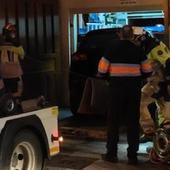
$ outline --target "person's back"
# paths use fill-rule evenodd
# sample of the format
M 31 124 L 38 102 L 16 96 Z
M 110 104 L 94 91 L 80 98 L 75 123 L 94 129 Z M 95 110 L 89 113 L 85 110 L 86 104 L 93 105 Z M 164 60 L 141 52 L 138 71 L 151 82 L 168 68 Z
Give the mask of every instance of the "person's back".
M 19 109 L 17 110 L 21 112 L 22 111 L 20 103 L 21 95 L 22 97 L 23 87 L 23 82 L 22 77 L 23 73 L 22 68 L 20 62 L 20 60 L 24 58 L 24 50 L 17 40 L 17 32 L 16 27 L 14 24 L 8 23 L 3 27 L 2 34 L 2 39 L 0 42 L 0 73 L 2 78 L 3 78 L 5 89 L 8 93 L 11 93 L 13 97 L 14 97 Z
M 113 79 L 117 77 L 127 78 L 129 77 L 134 78 L 139 77 L 141 76 L 141 72 L 140 67 L 143 55 L 142 50 L 132 42 L 128 40 L 118 40 L 114 42 L 116 43 L 112 43 L 108 50 L 108 52 L 106 52 L 107 58 L 112 65 L 111 70 L 112 68 L 114 69 L 110 71 L 110 77 Z M 117 70 L 116 68 L 117 66 Z
M 142 50 L 142 49 L 133 42 L 133 31 L 131 27 L 127 25 L 122 28 L 122 30 L 120 34 L 120 40 L 115 40 L 108 48 L 105 54 L 101 59 L 98 66 L 98 72 L 101 74 L 109 73 L 111 79 L 122 78 L 130 78 L 132 79 L 137 77 L 141 77 L 141 75 L 146 73 L 146 74 L 152 70 L 150 66 L 147 62 L 146 63 L 147 59 Z
M 106 53 L 99 63 L 98 70 L 99 74 L 104 74 L 109 73 L 110 80 L 109 83 L 109 95 L 110 93 L 109 100 L 108 117 L 107 146 L 106 144 L 107 151 L 106 156 L 105 154 L 104 159 L 112 162 L 117 162 L 117 145 L 119 138 L 119 128 L 121 119 L 126 119 L 127 129 L 127 137 L 128 143 L 127 154 L 129 161 L 132 165 L 137 163 L 137 153 L 139 145 L 139 110 L 141 89 L 141 77 L 143 73 L 147 74 L 151 71 L 151 67 L 147 62 L 147 58 L 143 54 L 140 48 L 132 41 L 133 37 L 133 29 L 127 25 L 122 28 L 120 35 L 122 40 L 117 41 L 111 45 Z
M 16 34 L 16 30 L 15 25 L 11 24 L 12 23 L 7 23 L 3 28 L 3 32 L 2 30 L 3 35 L 3 39 L 0 43 L 0 68 L 1 76 L 5 79 L 10 79 L 22 76 L 23 73 L 20 64 L 20 59 L 23 59 L 24 53 L 23 47 L 17 42 Z

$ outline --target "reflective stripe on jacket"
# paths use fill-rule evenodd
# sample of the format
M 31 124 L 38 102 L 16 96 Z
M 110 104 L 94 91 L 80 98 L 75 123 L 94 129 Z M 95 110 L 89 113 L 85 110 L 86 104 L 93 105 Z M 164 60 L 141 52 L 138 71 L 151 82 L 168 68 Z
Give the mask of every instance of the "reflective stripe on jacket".
M 111 63 L 105 58 L 103 56 L 99 62 L 98 68 L 98 72 L 103 73 L 109 73 L 111 77 L 112 76 L 131 76 L 129 77 L 140 76 L 141 74 L 141 70 L 144 73 L 148 73 L 152 71 L 151 65 L 149 64 L 148 60 L 146 60 L 142 62 L 140 63 L 142 64 L 135 64 L 119 63 Z
M 1 45 L 0 48 L 0 73 L 3 79 L 4 78 L 11 78 L 20 77 L 23 73 L 20 63 L 20 59 L 23 59 L 24 55 L 24 51 L 22 47 L 21 46 L 17 47 L 13 46 Z

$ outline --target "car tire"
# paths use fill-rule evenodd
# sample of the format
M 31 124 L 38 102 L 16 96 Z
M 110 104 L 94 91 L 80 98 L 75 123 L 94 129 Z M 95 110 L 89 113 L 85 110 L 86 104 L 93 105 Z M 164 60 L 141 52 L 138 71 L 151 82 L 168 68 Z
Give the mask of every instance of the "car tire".
M 2 149 L 1 157 L 2 155 L 2 157 L 0 169 L 7 170 L 15 170 L 13 169 L 22 170 L 42 170 L 43 166 L 43 155 L 39 139 L 38 138 L 32 131 L 28 130 L 22 130 L 15 135 L 13 140 L 6 140 L 5 146 L 0 146 L 7 149 Z
M 17 109 L 17 105 L 15 99 L 11 96 L 13 95 L 8 94 L 5 94 L 1 97 L 0 102 L 0 110 L 2 115 L 3 113 L 3 116 L 11 115 L 15 113 L 16 113 Z

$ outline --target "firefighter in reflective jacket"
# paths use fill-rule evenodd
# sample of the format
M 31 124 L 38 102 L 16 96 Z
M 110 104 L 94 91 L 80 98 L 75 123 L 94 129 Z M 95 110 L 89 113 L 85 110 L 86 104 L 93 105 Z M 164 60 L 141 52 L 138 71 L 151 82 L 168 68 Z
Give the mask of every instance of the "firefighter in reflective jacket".
M 169 112 L 170 108 L 170 52 L 166 45 L 161 41 L 158 40 L 152 37 L 146 37 L 146 39 L 144 43 L 153 44 L 154 44 L 151 48 L 150 50 L 148 47 L 147 51 L 148 51 L 147 55 L 154 70 L 152 75 L 148 80 L 148 82 L 142 89 L 141 107 L 140 109 L 141 113 L 140 122 L 142 128 L 144 132 L 144 136 L 140 139 L 146 139 L 150 137 L 154 134 L 156 126 L 166 125 L 166 128 L 170 128 L 170 116 Z M 155 123 L 152 118 L 150 114 L 147 106 L 153 102 L 155 102 L 157 106 L 157 114 L 158 120 L 155 125 Z M 141 140 L 141 142 L 143 141 L 147 141 L 145 140 Z
M 142 75 L 149 75 L 152 70 L 147 58 L 143 53 L 142 49 L 136 45 L 133 41 L 133 29 L 127 25 L 122 28 L 120 33 L 121 39 L 111 43 L 109 48 L 99 62 L 98 69 L 98 74 L 102 75 L 109 74 L 109 98 L 108 119 L 107 126 L 108 124 L 107 137 L 107 146 L 106 144 L 107 152 L 105 156 L 104 155 L 105 160 L 115 162 L 117 155 L 117 145 L 119 137 L 118 131 L 121 119 L 126 120 L 127 130 L 127 138 L 128 142 L 127 155 L 129 162 L 133 164 L 137 163 L 137 152 L 139 145 L 139 124 L 140 110 L 141 87 L 141 83 Z
M 8 92 L 12 93 L 12 95 L 16 98 L 20 98 L 23 90 L 23 86 L 22 77 L 23 72 L 20 63 L 20 59 L 23 59 L 24 55 L 24 51 L 22 46 L 17 42 L 16 32 L 16 28 L 14 24 L 8 23 L 3 27 L 2 34 L 2 38 L 0 46 L 0 73 L 4 81 L 5 87 L 6 88 Z

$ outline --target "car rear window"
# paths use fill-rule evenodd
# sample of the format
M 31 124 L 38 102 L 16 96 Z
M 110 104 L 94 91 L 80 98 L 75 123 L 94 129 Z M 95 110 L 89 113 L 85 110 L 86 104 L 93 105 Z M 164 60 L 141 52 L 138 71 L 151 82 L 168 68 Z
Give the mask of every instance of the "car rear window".
M 98 30 L 92 31 L 88 33 L 87 33 L 85 37 L 83 37 L 82 42 L 80 39 L 80 44 L 78 49 L 96 49 L 100 48 L 105 49 L 110 41 L 114 40 L 119 38 L 117 33 L 118 31 L 118 29 L 108 29 L 104 30 L 104 29 L 102 30 Z

